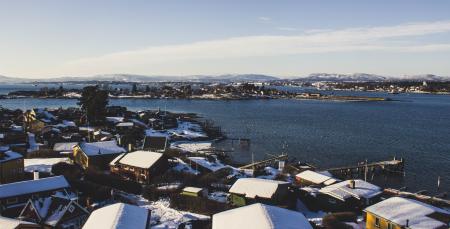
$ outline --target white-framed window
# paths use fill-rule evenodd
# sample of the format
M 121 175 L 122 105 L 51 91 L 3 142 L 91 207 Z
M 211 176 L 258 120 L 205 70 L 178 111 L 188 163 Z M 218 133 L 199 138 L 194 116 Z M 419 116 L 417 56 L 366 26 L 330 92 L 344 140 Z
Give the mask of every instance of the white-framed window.
M 71 213 L 74 213 L 72 212 L 76 209 L 75 208 L 72 204 L 68 207 L 68 211 Z
M 375 219 L 375 226 L 379 228 L 380 226 L 380 220 L 377 216 Z

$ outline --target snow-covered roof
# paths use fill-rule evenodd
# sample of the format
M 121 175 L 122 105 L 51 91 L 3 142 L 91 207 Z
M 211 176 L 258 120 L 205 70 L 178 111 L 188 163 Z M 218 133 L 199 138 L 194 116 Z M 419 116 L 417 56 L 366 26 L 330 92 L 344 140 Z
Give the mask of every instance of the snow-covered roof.
M 219 161 L 216 159 L 215 161 L 211 161 L 204 157 L 188 157 L 189 160 L 201 166 L 202 167 L 206 168 L 209 170 L 214 172 L 223 168 L 228 167 Z
M 4 157 L 0 157 L 0 163 L 12 160 L 18 159 L 24 157 L 20 154 L 12 151 L 8 151 L 4 152 Z
M 82 150 L 85 154 L 89 156 L 93 156 L 109 154 L 117 154 L 126 152 L 127 151 L 123 148 L 117 145 L 117 142 L 114 140 L 110 141 L 97 142 L 87 143 L 81 143 L 80 146 Z
M 87 221 L 83 227 L 83 229 L 98 229 L 100 225 L 101 228 L 116 229 L 146 229 L 150 213 L 147 209 L 127 204 L 121 203 L 117 203 L 115 204 L 103 207 L 92 212 Z
M 355 182 L 355 186 L 353 189 L 350 184 L 351 180 L 344 181 L 331 185 L 325 187 L 319 190 L 320 192 L 334 197 L 340 200 L 344 201 L 349 198 L 352 197 L 359 199 L 364 198 L 369 199 L 382 193 L 382 189 L 377 186 L 359 179 L 355 179 L 357 180 L 352 180 Z
M 236 181 L 233 185 L 229 191 L 231 193 L 240 194 L 244 195 L 249 198 L 255 198 L 256 196 L 266 198 L 271 198 L 276 192 L 279 186 L 280 185 L 289 184 L 288 182 L 271 180 L 262 179 L 254 178 L 241 178 Z
M 182 190 L 186 192 L 196 193 L 200 192 L 204 189 L 203 188 L 193 187 L 186 187 Z
M 79 127 L 79 131 L 95 132 L 93 131 L 95 131 L 95 128 L 93 127 Z
M 9 218 L 1 216 L 0 217 L 0 224 L 2 229 L 15 229 L 19 227 L 21 225 L 34 225 L 37 227 L 38 225 L 34 223 L 20 220 Z
M 72 151 L 74 146 L 75 146 L 79 143 L 77 142 L 64 142 L 60 143 L 55 143 L 54 148 L 53 146 L 53 150 L 57 152 L 66 151 Z
M 107 136 L 113 135 L 109 132 L 100 130 L 98 130 L 94 132 L 94 135 L 109 135 Z
M 117 123 L 123 122 L 124 121 L 124 117 L 106 117 L 106 120 L 110 122 Z
M 226 211 L 213 215 L 212 224 L 212 229 L 236 229 L 247 228 L 270 229 L 312 229 L 312 227 L 302 213 L 285 209 L 283 208 L 258 203 Z
M 185 152 L 195 152 L 208 150 L 212 148 L 212 142 L 197 142 L 183 141 L 179 141 L 181 142 L 176 142 L 172 143 L 170 147 L 173 148 L 179 149 Z
M 51 173 L 51 169 L 53 165 L 61 162 L 65 162 L 69 163 L 71 159 L 67 158 L 33 158 L 31 159 L 24 159 L 24 171 L 28 172 L 32 172 L 37 171 L 47 173 Z
M 64 196 L 63 197 L 55 196 L 50 197 L 34 199 L 32 198 L 31 203 L 33 207 L 39 215 L 40 217 L 46 225 L 55 226 L 61 221 L 65 215 L 67 210 L 71 207 L 78 207 L 82 210 L 87 214 L 90 213 L 82 207 L 76 202 Z
M 35 113 L 36 113 L 43 116 L 47 119 L 52 119 L 56 120 L 56 118 L 53 114 L 49 113 L 46 109 L 38 108 L 36 110 L 35 108 Z
M 111 162 L 111 164 L 115 164 L 118 163 L 136 167 L 143 168 L 149 168 L 153 166 L 163 155 L 162 153 L 158 153 L 149 151 L 137 151 L 133 152 L 127 153 L 124 155 L 120 155 Z
M 145 130 L 145 132 L 146 136 L 151 137 L 169 137 L 169 134 L 167 132 L 152 130 L 154 129 L 149 129 Z
M 134 123 L 132 122 L 123 122 L 119 123 L 115 126 L 118 127 L 133 127 L 134 125 Z
M 63 124 L 67 126 L 73 127 L 77 127 L 76 126 L 75 122 L 71 121 L 63 120 Z
M 371 206 L 365 209 L 365 211 L 388 220 L 398 225 L 402 226 L 406 226 L 406 221 L 409 220 L 408 224 L 408 228 L 413 229 L 430 229 L 448 227 L 448 224 L 433 218 L 429 217 L 432 214 L 442 214 L 448 218 L 450 218 L 450 212 L 415 200 L 399 197 L 393 197 L 388 199 Z
M 53 177 L 44 178 L 36 180 L 30 180 L 0 185 L 0 198 L 4 198 L 28 194 L 54 190 L 61 189 L 70 187 L 67 181 L 63 176 L 55 176 Z
M 315 184 L 322 184 L 326 182 L 329 184 L 335 183 L 337 180 L 329 176 L 325 175 L 324 174 L 309 170 L 306 170 L 296 175 L 297 178 L 308 181 Z

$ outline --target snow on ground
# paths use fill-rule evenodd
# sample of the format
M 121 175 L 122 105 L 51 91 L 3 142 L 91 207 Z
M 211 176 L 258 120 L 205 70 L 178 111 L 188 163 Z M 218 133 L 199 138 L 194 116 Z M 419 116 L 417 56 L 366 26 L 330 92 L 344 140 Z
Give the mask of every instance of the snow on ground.
M 81 94 L 73 92 L 67 92 L 69 93 L 65 93 L 64 96 L 64 97 L 71 98 L 81 98 Z
M 272 167 L 265 167 L 264 170 L 267 175 L 258 176 L 257 178 L 266 179 L 274 180 L 276 177 L 280 172 L 280 171 Z
M 223 203 L 227 203 L 228 196 L 231 195 L 225 192 L 216 191 L 218 192 L 213 192 L 208 194 L 208 199 Z
M 186 163 L 179 158 L 175 158 L 176 160 L 177 165 L 171 169 L 181 172 L 190 173 L 196 175 L 200 174 L 200 172 L 194 169 Z
M 211 149 L 212 143 L 213 142 L 196 142 L 182 141 L 178 141 L 180 142 L 176 142 L 172 143 L 170 147 L 174 149 L 178 149 L 184 152 L 189 152 L 193 153 L 206 150 Z
M 204 134 L 200 126 L 200 125 L 194 123 L 188 122 L 179 122 L 178 125 L 178 127 L 167 131 L 175 135 L 183 137 L 189 139 L 193 139 L 198 138 L 207 137 L 205 133 Z
M 174 209 L 169 207 L 170 203 L 168 199 L 161 199 L 157 201 L 152 202 L 147 205 L 143 206 L 144 207 L 151 210 L 151 221 L 153 229 L 173 229 L 177 228 L 180 224 L 191 220 L 204 219 L 209 219 L 209 217 L 202 215 L 188 212 L 180 211 Z
M 127 198 L 131 199 L 139 206 L 151 210 L 151 229 L 176 229 L 182 223 L 192 220 L 196 220 L 201 219 L 205 220 L 211 217 L 203 215 L 182 211 L 177 210 L 170 207 L 170 199 L 161 199 L 157 201 L 149 201 L 141 196 L 139 196 L 127 193 Z
M 70 163 L 70 159 L 66 158 L 34 158 L 32 159 L 24 159 L 24 171 L 29 172 L 37 171 L 47 173 L 51 173 L 51 171 L 52 165 L 56 164 L 60 162 L 65 162 Z
M 188 159 L 203 167 L 208 169 L 209 170 L 214 172 L 223 168 L 228 167 L 219 161 L 220 160 L 211 161 L 204 157 L 188 157 Z
M 171 183 L 173 184 L 162 185 L 164 186 L 159 186 L 155 189 L 162 191 L 176 190 L 181 188 L 182 186 L 182 184 L 180 183 Z
M 29 147 L 31 148 L 27 149 L 27 152 L 33 152 L 39 150 L 39 146 L 42 144 L 38 144 L 36 141 L 35 134 L 31 133 L 28 133 L 28 139 Z
M 157 134 L 157 135 L 170 137 L 172 136 L 176 136 L 181 137 L 186 139 L 190 139 L 203 138 L 208 136 L 202 131 L 202 130 L 201 126 L 195 123 L 182 121 L 178 121 L 178 127 L 176 128 L 169 129 L 162 131 L 158 131 L 151 129 L 152 128 L 146 130 L 146 135 L 148 136 Z

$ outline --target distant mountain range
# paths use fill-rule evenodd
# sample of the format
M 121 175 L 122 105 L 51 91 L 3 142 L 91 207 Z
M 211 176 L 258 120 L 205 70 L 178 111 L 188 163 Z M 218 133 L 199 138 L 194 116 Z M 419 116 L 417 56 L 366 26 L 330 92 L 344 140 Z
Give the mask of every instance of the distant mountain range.
M 300 81 L 318 81 L 341 82 L 370 82 L 393 81 L 404 81 L 408 80 L 419 81 L 450 81 L 450 77 L 439 76 L 430 74 L 424 75 L 415 75 L 398 77 L 390 76 L 384 76 L 372 74 L 363 73 L 345 74 L 321 73 L 313 73 L 306 77 L 300 77 L 293 80 Z
M 199 82 L 244 82 L 248 81 L 259 82 L 264 82 L 276 80 L 279 80 L 279 78 L 271 76 L 258 74 L 230 74 L 214 76 L 199 75 L 187 76 L 147 76 L 143 75 L 123 74 L 106 74 L 104 75 L 97 75 L 86 77 L 63 77 L 43 79 L 37 79 L 17 78 L 2 76 L 0 74 L 0 82 L 5 83 L 15 83 L 38 82 L 83 82 L 94 81 L 98 82 L 102 81 L 117 82 L 155 82 L 176 81 Z
M 106 74 L 104 75 L 97 75 L 86 77 L 63 77 L 44 79 L 37 79 L 17 78 L 2 76 L 0 74 L 0 83 L 28 83 L 39 82 L 43 83 L 54 82 L 126 82 L 154 82 L 177 81 L 196 82 L 219 83 L 242 82 L 267 82 L 269 81 L 284 80 L 278 77 L 260 74 L 230 74 L 213 76 L 203 75 L 181 76 L 151 76 L 127 74 Z M 304 77 L 297 77 L 291 78 L 288 80 L 301 81 L 318 81 L 341 82 L 353 82 L 357 81 L 362 82 L 397 81 L 407 80 L 424 81 L 450 81 L 450 77 L 438 76 L 429 74 L 427 75 L 416 75 L 399 77 L 383 76 L 379 75 L 362 73 L 346 74 L 322 73 L 314 73 Z

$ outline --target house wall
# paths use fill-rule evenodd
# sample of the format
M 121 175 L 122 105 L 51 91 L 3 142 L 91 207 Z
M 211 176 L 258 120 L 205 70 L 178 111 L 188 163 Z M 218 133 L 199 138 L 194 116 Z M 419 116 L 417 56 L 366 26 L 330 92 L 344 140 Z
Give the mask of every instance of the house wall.
M 14 182 L 22 180 L 24 176 L 24 162 L 23 158 L 17 158 L 19 159 L 11 160 L 0 163 L 0 184 L 2 184 Z
M 127 178 L 139 183 L 144 184 L 150 184 L 152 177 L 160 174 L 165 172 L 168 166 L 167 158 L 163 156 L 150 168 L 148 169 L 131 166 L 122 164 L 120 162 L 115 165 L 111 166 L 110 167 L 110 171 L 115 174 L 116 174 L 125 178 Z
M 392 225 L 392 229 L 402 229 L 402 227 L 398 225 L 394 224 L 383 218 L 377 216 L 368 212 L 367 211 L 366 218 L 366 229 L 388 229 L 388 224 L 391 223 Z M 379 219 L 380 225 L 378 226 L 377 227 L 375 223 L 377 217 Z
M 42 227 L 38 225 L 22 224 L 18 226 L 14 229 L 39 229 Z
M 126 179 L 129 179 L 135 181 L 139 183 L 146 184 L 150 183 L 150 170 L 132 166 L 125 165 L 118 163 L 118 164 L 111 166 L 110 169 L 111 172 L 120 176 Z
M 74 162 L 80 165 L 85 169 L 88 168 L 89 164 L 89 159 L 83 152 L 79 146 L 75 146 L 73 150 L 73 154 Z
M 23 195 L 13 196 L 5 198 L 0 199 L 0 215 L 2 215 L 4 210 L 5 212 L 7 208 L 17 209 L 15 208 L 17 208 L 21 210 L 30 198 L 35 197 L 47 197 L 53 194 L 54 192 L 59 191 L 64 191 L 64 189 L 56 189 L 52 190 L 49 190 L 41 192 L 34 193 L 30 193 Z
M 247 201 L 245 197 L 237 194 L 231 193 L 230 198 L 232 204 L 236 206 L 245 206 Z

